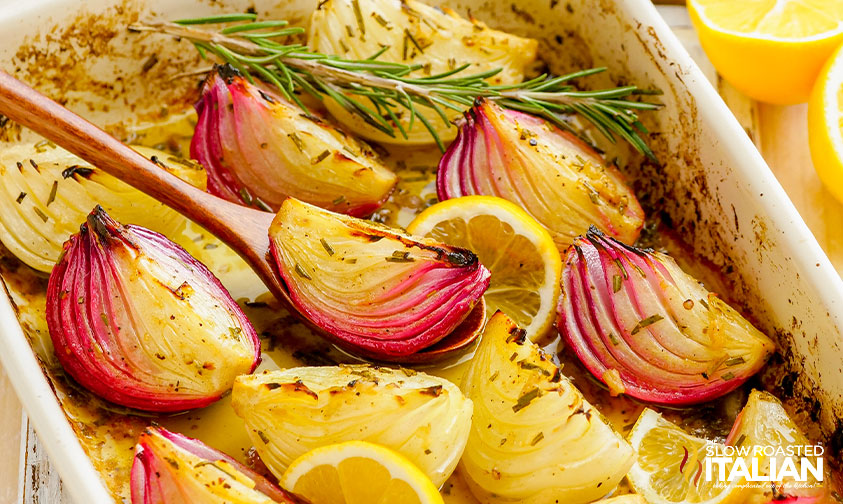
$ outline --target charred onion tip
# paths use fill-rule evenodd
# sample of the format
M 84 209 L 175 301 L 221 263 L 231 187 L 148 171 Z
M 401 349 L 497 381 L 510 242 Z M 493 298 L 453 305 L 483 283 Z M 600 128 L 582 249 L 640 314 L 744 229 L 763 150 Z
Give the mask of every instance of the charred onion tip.
M 115 220 L 111 218 L 102 206 L 96 205 L 80 228 L 80 232 L 87 232 L 86 227 L 93 231 L 101 241 L 108 241 L 115 235 L 119 225 Z
M 213 77 L 215 73 L 225 80 L 226 84 L 231 84 L 234 79 L 237 78 L 242 77 L 242 73 L 237 69 L 229 63 L 226 63 L 221 65 L 215 64 L 209 76 L 209 80 Z

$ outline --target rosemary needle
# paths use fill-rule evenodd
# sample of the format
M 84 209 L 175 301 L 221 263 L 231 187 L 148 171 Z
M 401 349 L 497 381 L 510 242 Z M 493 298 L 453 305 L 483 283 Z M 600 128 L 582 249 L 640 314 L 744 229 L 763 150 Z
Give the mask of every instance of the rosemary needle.
M 303 32 L 300 28 L 290 27 L 283 20 L 257 21 L 255 14 L 232 14 L 170 22 L 154 22 L 131 25 L 131 30 L 161 32 L 191 41 L 204 58 L 211 53 L 235 68 L 251 81 L 257 77 L 276 87 L 285 98 L 294 102 L 307 112 L 307 108 L 295 94 L 304 91 L 321 100 L 327 96 L 372 126 L 393 137 L 398 133 L 407 139 L 405 128 L 396 120 L 396 110 L 405 109 L 427 129 L 441 150 L 445 147 L 429 120 L 416 109 L 420 106 L 433 109 L 446 124 L 450 125 L 445 109 L 463 111 L 480 98 L 492 100 L 501 106 L 540 116 L 562 128 L 579 134 L 566 118 L 574 113 L 593 124 L 610 142 L 619 136 L 652 160 L 656 158 L 642 137 L 648 131 L 639 120 L 638 113 L 659 108 L 660 104 L 631 100 L 631 96 L 652 93 L 632 86 L 587 91 L 577 89 L 570 81 L 603 72 L 606 68 L 592 68 L 561 76 L 543 75 L 521 83 L 510 85 L 492 85 L 486 80 L 502 70 L 498 69 L 476 73 L 467 73 L 468 64 L 453 68 L 439 74 L 416 77 L 409 75 L 424 65 L 382 61 L 377 59 L 389 46 L 364 60 L 354 60 L 315 52 L 300 44 L 284 44 L 272 39 Z M 195 25 L 236 23 L 245 22 L 220 28 L 198 29 Z

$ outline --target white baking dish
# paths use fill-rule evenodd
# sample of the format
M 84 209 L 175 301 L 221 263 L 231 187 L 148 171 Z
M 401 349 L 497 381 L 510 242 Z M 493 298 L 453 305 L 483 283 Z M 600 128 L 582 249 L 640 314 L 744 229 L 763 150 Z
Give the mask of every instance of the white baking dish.
M 648 0 L 492 0 L 476 1 L 458 0 L 441 2 L 501 28 L 541 39 L 543 57 L 551 58 L 556 70 L 594 65 L 611 67 L 612 78 L 663 90 L 664 110 L 648 116 L 653 148 L 664 166 L 642 165 L 636 157 L 627 169 L 639 188 L 654 201 L 664 198 L 663 208 L 685 241 L 724 271 L 744 309 L 767 334 L 778 335 L 786 356 L 770 376 L 788 378 L 788 392 L 793 387 L 791 402 L 816 417 L 824 435 L 843 441 L 843 283 L 752 143 Z M 164 83 L 161 76 L 175 73 L 194 58 L 192 51 L 162 38 L 148 38 L 140 45 L 126 45 L 125 23 L 134 16 L 194 17 L 220 11 L 245 10 L 252 1 L 148 0 L 142 4 L 115 0 L 28 0 L 0 0 L 0 60 L 5 68 L 54 97 L 68 99 L 68 106 L 101 124 L 161 106 L 162 97 L 172 96 L 180 84 Z M 6 297 L 0 295 L 0 360 L 66 486 L 77 502 L 109 502 L 111 498 L 78 441 L 36 359 Z M 258 12 L 301 22 L 316 2 L 257 1 Z M 149 74 L 140 75 L 143 61 L 154 51 L 162 62 Z M 116 34 L 109 44 L 79 45 L 91 32 L 98 40 Z M 101 82 L 118 82 L 117 88 L 81 86 L 89 76 Z M 629 158 L 629 153 L 606 146 L 612 155 Z M 77 92 L 80 86 L 98 91 Z M 26 52 L 17 49 L 26 42 Z

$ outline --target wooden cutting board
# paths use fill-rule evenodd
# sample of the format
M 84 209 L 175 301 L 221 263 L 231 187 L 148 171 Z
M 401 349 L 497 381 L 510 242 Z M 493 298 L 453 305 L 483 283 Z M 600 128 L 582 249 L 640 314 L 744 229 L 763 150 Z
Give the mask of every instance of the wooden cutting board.
M 680 5 L 660 5 L 658 9 L 722 96 L 758 147 L 769 165 L 838 271 L 843 273 L 843 206 L 825 190 L 816 175 L 810 157 L 807 136 L 807 107 L 803 105 L 782 107 L 756 103 L 741 94 L 719 78 L 701 48 L 684 6 Z M 5 375 L 0 368 L 0 452 L 7 455 L 0 457 L 0 504 L 70 504 L 71 500 L 63 491 L 60 482 L 29 424 Z M 666 1 L 675 4 L 684 2 Z

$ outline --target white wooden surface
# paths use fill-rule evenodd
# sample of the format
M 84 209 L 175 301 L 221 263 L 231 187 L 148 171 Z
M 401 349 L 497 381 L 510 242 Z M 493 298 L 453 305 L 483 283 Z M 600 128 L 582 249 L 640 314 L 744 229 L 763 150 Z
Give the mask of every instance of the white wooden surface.
M 727 103 L 750 134 L 781 183 L 839 272 L 843 272 L 843 207 L 823 188 L 814 171 L 808 150 L 806 106 L 779 107 L 753 103 L 719 80 L 698 44 L 683 6 L 660 6 L 659 10 L 724 97 Z M 0 504 L 70 504 L 69 498 L 62 494 L 61 483 L 51 467 L 26 419 L 2 369 L 0 369 Z

